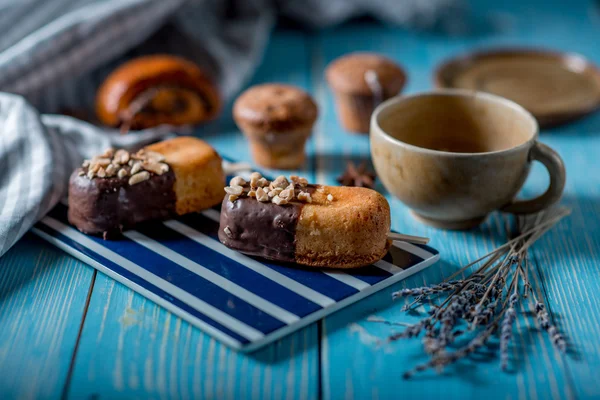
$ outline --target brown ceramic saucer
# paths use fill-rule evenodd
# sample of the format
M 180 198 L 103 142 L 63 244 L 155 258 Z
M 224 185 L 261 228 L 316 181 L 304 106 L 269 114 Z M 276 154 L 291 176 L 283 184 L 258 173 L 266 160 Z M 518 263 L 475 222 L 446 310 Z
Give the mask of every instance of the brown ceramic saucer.
M 588 114 L 600 109 L 600 69 L 581 56 L 576 54 L 529 49 L 500 49 L 489 51 L 477 52 L 455 58 L 443 63 L 436 71 L 434 76 L 436 88 L 459 88 L 489 92 L 513 100 L 528 109 L 537 119 L 541 127 L 546 128 L 555 126 L 578 119 Z

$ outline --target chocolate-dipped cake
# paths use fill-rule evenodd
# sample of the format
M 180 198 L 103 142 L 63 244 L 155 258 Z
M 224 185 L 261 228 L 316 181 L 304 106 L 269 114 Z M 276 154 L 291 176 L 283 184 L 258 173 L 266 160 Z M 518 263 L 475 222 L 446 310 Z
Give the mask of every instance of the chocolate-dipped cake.
M 379 260 L 386 254 L 390 244 L 387 238 L 390 228 L 390 210 L 386 199 L 374 190 L 354 187 L 338 187 L 319 185 L 309 185 L 304 178 L 292 177 L 290 182 L 283 175 L 270 182 L 254 172 L 249 183 L 236 176 L 225 189 L 226 195 L 222 203 L 219 234 L 220 241 L 225 245 L 240 252 L 273 260 L 315 267 L 350 268 L 368 265 Z
M 166 219 L 173 216 L 201 210 L 220 203 L 224 177 L 219 156 L 209 145 L 198 139 L 187 137 L 180 137 L 149 146 L 135 153 L 130 153 L 124 150 L 108 150 L 103 154 L 86 161 L 72 174 L 69 184 L 69 221 L 84 233 L 103 235 L 104 239 L 116 237 L 121 231 L 141 222 L 154 219 Z

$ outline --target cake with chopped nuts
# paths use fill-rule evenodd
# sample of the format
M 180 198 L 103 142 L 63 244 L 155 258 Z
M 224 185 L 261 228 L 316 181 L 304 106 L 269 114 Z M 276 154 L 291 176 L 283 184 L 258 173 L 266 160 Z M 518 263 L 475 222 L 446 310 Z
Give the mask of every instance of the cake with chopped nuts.
M 69 206 L 68 215 L 69 221 L 84 233 L 102 235 L 105 239 L 117 237 L 121 231 L 141 222 L 154 219 L 166 219 L 174 216 L 203 210 L 221 202 L 223 184 L 225 180 L 220 157 L 213 148 L 201 140 L 190 137 L 179 137 L 151 145 L 133 153 L 122 149 L 118 150 L 109 149 L 102 154 L 84 162 L 71 176 L 69 184 Z
M 228 247 L 243 253 L 283 262 L 291 262 L 311 267 L 349 268 L 365 266 L 378 261 L 386 254 L 390 244 L 387 236 L 390 231 L 390 210 L 387 200 L 374 190 L 355 187 L 338 187 L 309 184 L 306 179 L 295 176 L 290 177 L 280 176 L 271 182 L 255 171 L 248 179 L 234 177 L 225 188 L 225 196 L 222 202 L 219 235 L 220 241 Z

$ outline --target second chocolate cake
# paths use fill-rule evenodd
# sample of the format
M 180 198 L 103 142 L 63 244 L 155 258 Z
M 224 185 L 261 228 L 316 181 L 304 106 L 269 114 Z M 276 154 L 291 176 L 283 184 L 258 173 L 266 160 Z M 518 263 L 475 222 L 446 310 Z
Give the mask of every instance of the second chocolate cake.
M 222 203 L 219 236 L 220 241 L 228 247 L 246 254 L 260 256 L 268 259 L 315 267 L 344 268 L 362 267 L 378 261 L 386 254 L 390 244 L 387 236 L 390 231 L 390 210 L 386 199 L 376 191 L 364 188 L 309 185 L 304 178 L 291 177 L 289 182 L 283 175 L 270 182 L 255 172 L 248 183 L 240 177 L 235 177 L 225 189 L 227 193 Z

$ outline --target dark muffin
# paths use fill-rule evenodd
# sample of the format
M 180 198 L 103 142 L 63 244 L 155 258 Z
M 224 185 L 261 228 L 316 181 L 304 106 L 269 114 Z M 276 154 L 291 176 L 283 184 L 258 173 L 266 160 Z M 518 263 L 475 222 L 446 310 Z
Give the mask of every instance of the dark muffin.
M 403 70 L 392 61 L 382 56 L 372 53 L 352 53 L 338 58 L 329 64 L 326 70 L 326 78 L 335 95 L 338 114 L 341 123 L 347 131 L 359 133 L 368 133 L 371 114 L 376 106 L 383 101 L 399 94 L 406 83 L 406 76 Z

